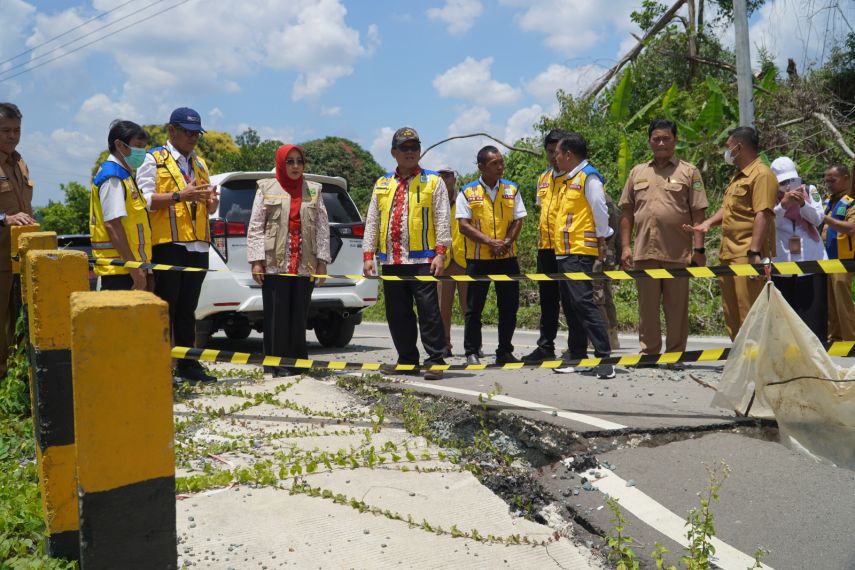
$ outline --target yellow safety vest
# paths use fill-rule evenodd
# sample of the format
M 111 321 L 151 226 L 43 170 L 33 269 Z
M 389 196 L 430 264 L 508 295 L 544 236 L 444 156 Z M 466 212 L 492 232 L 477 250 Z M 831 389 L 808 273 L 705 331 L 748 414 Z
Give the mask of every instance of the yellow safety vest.
M 461 190 L 472 213 L 472 225 L 487 236 L 499 240 L 504 240 L 513 221 L 514 205 L 515 199 L 518 192 L 518 186 L 514 182 L 504 179 L 500 179 L 495 203 L 491 199 L 489 194 L 479 180 L 474 181 L 467 185 Z M 511 258 L 516 256 L 516 244 L 512 243 L 507 254 L 499 257 L 494 256 L 490 248 L 483 244 L 465 237 L 467 259 L 482 260 Z
M 122 226 L 135 261 L 149 262 L 151 258 L 151 228 L 145 200 L 129 171 L 116 162 L 106 161 L 100 167 L 93 180 L 90 196 L 90 233 L 93 256 L 97 259 L 121 259 L 120 255 L 111 242 L 104 221 L 100 196 L 100 187 L 110 178 L 120 179 L 124 189 L 126 216 L 121 218 Z M 98 276 L 120 275 L 127 274 L 128 270 L 124 267 L 95 265 L 94 271 Z
M 411 178 L 407 189 L 408 195 L 408 217 L 409 257 L 416 259 L 422 258 L 426 261 L 435 256 L 436 239 L 433 215 L 433 195 L 441 178 L 436 171 L 422 170 L 420 174 Z M 395 194 L 398 184 L 393 171 L 376 180 L 374 191 L 378 203 L 380 218 L 379 245 L 376 257 L 382 262 L 386 261 L 389 248 L 387 238 Z
M 554 225 L 552 230 L 557 238 L 554 248 L 556 255 L 578 254 L 583 255 L 598 255 L 598 244 L 594 216 L 585 194 L 585 184 L 588 176 L 596 176 L 603 180 L 602 176 L 592 165 L 587 165 L 571 178 L 566 178 L 561 186 L 557 188 L 557 210 Z
M 210 242 L 210 232 L 207 209 L 204 203 L 179 202 L 170 204 L 168 208 L 151 211 L 151 218 L 153 245 L 175 242 L 184 243 L 198 241 Z M 154 156 L 157 167 L 155 192 L 170 194 L 183 190 L 186 186 L 184 177 L 171 153 L 165 147 L 157 147 L 148 151 Z M 206 163 L 197 155 L 191 161 L 195 176 L 196 185 L 208 184 L 210 179 Z
M 446 258 L 445 268 L 449 267 L 452 260 L 460 267 L 466 268 L 466 250 L 465 239 L 463 235 L 460 231 L 459 222 L 456 218 L 456 203 L 452 201 L 450 210 L 451 222 L 452 248 Z
M 557 175 L 552 167 L 540 175 L 537 184 L 537 193 L 540 205 L 538 249 L 555 249 L 557 240 L 553 232 L 558 211 L 557 188 L 561 188 L 567 174 Z

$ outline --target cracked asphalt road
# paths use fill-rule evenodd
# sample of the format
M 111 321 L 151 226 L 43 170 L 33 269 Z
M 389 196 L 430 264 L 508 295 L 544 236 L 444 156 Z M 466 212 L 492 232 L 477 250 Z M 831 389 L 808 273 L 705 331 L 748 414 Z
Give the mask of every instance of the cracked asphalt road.
M 725 461 L 733 471 L 721 490 L 721 501 L 713 506 L 718 537 L 736 551 L 750 557 L 759 546 L 768 550 L 762 561 L 774 569 L 855 569 L 855 544 L 850 539 L 855 520 L 855 472 L 819 464 L 778 444 L 774 430 L 741 429 L 732 410 L 713 408 L 710 403 L 724 363 L 690 364 L 683 373 L 663 370 L 617 368 L 617 378 L 601 381 L 590 375 L 560 375 L 548 370 L 526 369 L 520 370 L 447 373 L 442 381 L 427 382 L 417 377 L 400 377 L 418 391 L 477 403 L 477 393 L 487 393 L 499 382 L 502 396 L 490 403 L 493 408 L 585 435 L 598 435 L 599 449 L 589 449 L 602 461 L 614 465 L 615 474 L 636 484 L 631 488 L 644 494 L 657 507 L 633 512 L 625 508 L 629 534 L 638 540 L 637 551 L 646 557 L 655 542 L 662 542 L 671 552 L 671 562 L 676 562 L 683 548 L 663 532 L 662 513 L 672 513 L 684 519 L 708 483 L 704 465 Z M 558 461 L 539 470 L 540 481 L 591 529 L 608 529 L 611 512 L 603 507 L 605 495 L 599 490 L 572 492 L 582 484 L 577 474 L 573 480 Z M 364 323 L 358 327 L 350 346 L 343 349 L 323 349 L 310 332 L 310 357 L 353 361 L 394 362 L 395 354 L 385 323 Z M 215 336 L 209 347 L 248 352 L 262 351 L 260 334 L 239 342 Z M 520 357 L 535 346 L 537 332 L 517 331 L 514 338 L 515 352 Z M 718 337 L 691 337 L 688 350 L 729 346 L 729 339 Z M 496 330 L 484 327 L 484 351 L 490 363 L 496 344 Z M 622 348 L 614 354 L 635 354 L 638 348 L 636 335 L 621 335 Z M 628 432 L 641 434 L 616 446 L 602 445 L 610 435 Z M 454 347 L 462 347 L 462 328 L 452 328 Z M 725 568 L 747 567 L 731 560 L 719 562 Z M 839 365 L 852 365 L 851 359 L 840 359 Z M 447 362 L 462 363 L 462 355 Z M 557 345 L 566 340 L 562 332 Z

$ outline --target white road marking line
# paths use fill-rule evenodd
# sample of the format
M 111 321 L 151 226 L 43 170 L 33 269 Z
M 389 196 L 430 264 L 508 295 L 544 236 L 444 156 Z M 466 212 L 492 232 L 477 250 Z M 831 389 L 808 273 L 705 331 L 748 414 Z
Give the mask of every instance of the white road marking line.
M 626 481 L 609 469 L 598 467 L 596 470 L 605 476 L 591 483 L 603 493 L 619 500 L 621 508 L 631 512 L 644 523 L 683 546 L 688 546 L 686 520 L 669 510 L 636 487 L 627 487 Z M 725 570 L 736 569 L 743 570 L 754 565 L 754 558 L 740 551 L 717 538 L 713 538 L 712 543 L 715 548 L 714 563 Z M 769 565 L 761 565 L 764 570 L 773 570 Z
M 612 430 L 623 429 L 627 426 L 605 420 L 592 416 L 567 411 L 543 404 L 501 395 L 493 395 L 492 401 L 504 403 L 550 415 L 554 412 L 556 417 L 560 417 L 569 420 L 593 426 L 601 429 Z M 490 397 L 487 393 L 441 385 L 416 382 L 406 382 L 414 386 L 476 397 L 480 395 L 484 398 Z

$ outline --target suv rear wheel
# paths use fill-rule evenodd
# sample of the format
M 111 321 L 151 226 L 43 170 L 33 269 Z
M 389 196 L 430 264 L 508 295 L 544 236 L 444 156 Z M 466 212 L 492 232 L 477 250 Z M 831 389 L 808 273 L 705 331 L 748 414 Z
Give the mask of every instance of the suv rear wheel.
M 227 337 L 231 340 L 242 340 L 247 338 L 250 334 L 252 329 L 248 321 L 243 320 L 238 322 L 224 324 L 224 331 Z
M 317 322 L 314 329 L 317 338 L 323 347 L 336 347 L 340 348 L 348 345 L 352 338 L 355 330 L 356 323 L 355 319 L 349 318 L 344 318 L 340 315 L 335 313 L 330 313 L 328 317 Z

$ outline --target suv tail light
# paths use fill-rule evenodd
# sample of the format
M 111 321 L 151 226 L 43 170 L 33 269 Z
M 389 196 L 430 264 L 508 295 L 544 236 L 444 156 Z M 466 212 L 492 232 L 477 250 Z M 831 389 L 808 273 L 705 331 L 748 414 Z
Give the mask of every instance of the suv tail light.
M 363 237 L 364 235 L 365 227 L 363 223 L 358 223 L 350 225 L 341 225 L 337 226 L 337 230 L 339 234 L 344 237 Z
M 245 237 L 247 233 L 247 224 L 240 222 L 236 222 L 220 220 L 213 221 L 212 233 L 213 237 Z

